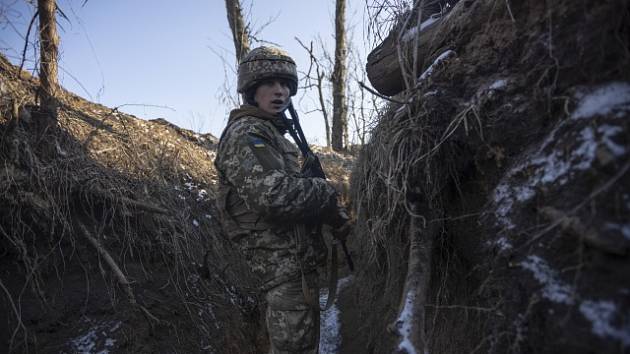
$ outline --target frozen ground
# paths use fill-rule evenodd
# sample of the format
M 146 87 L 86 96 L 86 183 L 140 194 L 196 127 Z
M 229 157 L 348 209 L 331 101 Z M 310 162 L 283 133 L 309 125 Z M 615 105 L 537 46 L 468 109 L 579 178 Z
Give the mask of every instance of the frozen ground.
M 320 354 L 337 354 L 341 346 L 342 340 L 341 334 L 340 311 L 335 303 L 330 309 L 321 313 L 320 332 Z M 338 294 L 352 281 L 352 275 L 339 280 L 338 285 Z M 328 293 L 328 289 L 322 289 L 320 292 L 320 306 L 324 306 L 326 302 Z

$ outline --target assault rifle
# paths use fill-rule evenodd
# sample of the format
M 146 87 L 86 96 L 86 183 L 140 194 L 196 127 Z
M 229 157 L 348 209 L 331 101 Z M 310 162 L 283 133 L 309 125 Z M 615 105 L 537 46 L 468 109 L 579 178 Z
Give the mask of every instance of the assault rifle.
M 300 124 L 298 115 L 291 101 L 288 106 L 288 110 L 291 116 L 291 122 L 282 112 L 288 131 L 303 155 L 304 161 L 301 172 L 304 177 L 315 177 L 325 179 L 327 179 L 319 159 L 310 148 L 307 142 Z M 354 270 L 354 266 L 353 262 L 344 239 L 340 241 L 350 272 Z

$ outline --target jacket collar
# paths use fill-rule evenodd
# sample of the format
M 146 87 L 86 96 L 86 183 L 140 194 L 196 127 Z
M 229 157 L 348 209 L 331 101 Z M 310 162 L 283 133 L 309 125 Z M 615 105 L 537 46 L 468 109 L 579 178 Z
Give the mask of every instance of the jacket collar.
M 240 107 L 231 111 L 229 117 L 228 124 L 241 118 L 248 116 L 252 116 L 263 120 L 270 121 L 279 131 L 282 134 L 286 133 L 287 131 L 285 120 L 280 114 L 276 115 L 268 113 L 257 107 L 252 105 L 245 104 Z

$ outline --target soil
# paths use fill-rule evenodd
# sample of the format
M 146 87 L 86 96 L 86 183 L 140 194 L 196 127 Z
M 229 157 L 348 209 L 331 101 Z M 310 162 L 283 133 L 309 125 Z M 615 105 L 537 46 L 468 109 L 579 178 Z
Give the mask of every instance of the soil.
M 629 17 L 627 2 L 557 1 L 552 4 L 540 1 L 504 2 L 478 0 L 459 2 L 463 9 L 434 41 L 432 52 L 424 60 L 426 68 L 449 49 L 455 54 L 431 67 L 433 73 L 396 97 L 396 102 L 412 101 L 406 107 L 392 102 L 357 161 L 352 178 L 352 196 L 358 215 L 355 248 L 359 251 L 357 279 L 348 290 L 344 316 L 359 326 L 346 329 L 343 353 L 412 352 L 399 346 L 407 337 L 419 352 L 459 353 L 472 352 L 511 353 L 622 353 L 630 350 L 628 289 L 630 276 L 627 229 L 630 191 L 628 124 L 630 94 Z M 406 323 L 401 313 L 411 234 L 410 209 L 422 209 L 427 225 L 439 225 L 423 229 L 421 238 L 433 240 L 430 262 L 423 265 L 430 271 L 425 300 L 411 300 L 420 322 Z M 401 330 L 407 323 L 412 328 L 406 332 Z

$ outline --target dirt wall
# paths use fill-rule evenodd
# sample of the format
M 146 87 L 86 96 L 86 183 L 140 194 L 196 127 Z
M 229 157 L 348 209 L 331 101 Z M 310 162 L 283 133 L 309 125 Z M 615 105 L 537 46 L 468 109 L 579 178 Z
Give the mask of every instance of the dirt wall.
M 630 349 L 629 252 L 630 193 L 628 123 L 630 104 L 629 17 L 627 1 L 532 1 L 512 2 L 479 0 L 459 2 L 466 10 L 434 41 L 431 54 L 424 58 L 428 74 L 420 75 L 414 86 L 403 92 L 390 104 L 355 168 L 352 185 L 359 227 L 354 245 L 361 251 L 360 272 L 351 290 L 360 303 L 356 312 L 363 329 L 354 333 L 366 352 L 412 352 L 403 343 L 414 336 L 405 332 L 402 314 L 413 210 L 421 210 L 425 226 L 420 233 L 433 241 L 428 295 L 419 308 L 425 311 L 421 330 L 416 323 L 410 330 L 426 333 L 426 350 L 441 353 L 484 352 L 502 353 L 561 352 L 586 353 L 622 353 Z M 440 55 L 446 59 L 433 63 Z

